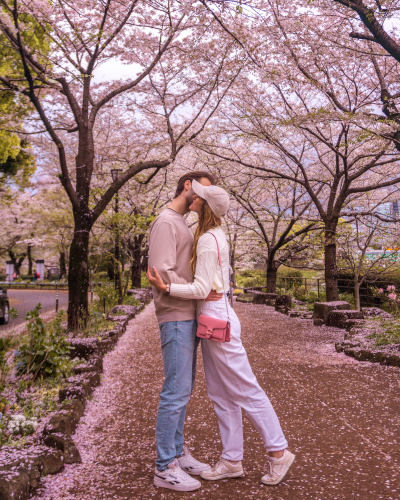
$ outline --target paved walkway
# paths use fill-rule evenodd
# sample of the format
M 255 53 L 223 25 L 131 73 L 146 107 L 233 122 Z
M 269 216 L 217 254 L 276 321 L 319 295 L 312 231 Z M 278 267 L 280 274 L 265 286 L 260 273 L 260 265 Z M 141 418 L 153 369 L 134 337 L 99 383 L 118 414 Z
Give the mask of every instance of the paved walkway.
M 334 342 L 342 338 L 342 331 L 331 328 L 314 328 L 308 320 L 290 319 L 262 305 L 237 304 L 236 308 L 242 323 L 242 336 L 253 369 L 274 405 L 293 452 L 297 454 L 297 459 L 284 483 L 276 487 L 261 486 L 260 479 L 265 460 L 265 453 L 261 439 L 245 417 L 245 478 L 210 483 L 203 481 L 203 490 L 190 493 L 177 493 L 155 488 L 152 484 L 155 441 L 155 419 L 159 393 L 163 378 L 157 325 L 152 304 L 130 323 L 126 333 L 120 340 L 115 350 L 106 356 L 102 385 L 96 391 L 77 430 L 76 438 L 84 463 L 67 466 L 62 473 L 45 479 L 44 487 L 35 498 L 52 500 L 159 499 L 232 500 L 236 499 L 301 500 L 378 499 L 399 500 L 400 493 L 400 370 L 358 362 L 334 351 Z M 206 394 L 202 363 L 200 355 L 196 390 L 189 404 L 186 431 L 187 442 L 200 460 L 213 462 L 219 458 L 221 448 L 215 415 Z
M 56 297 L 57 291 L 49 290 L 30 290 L 8 289 L 7 293 L 11 307 L 13 307 L 18 310 L 19 314 L 18 318 L 15 321 L 15 326 L 25 323 L 26 312 L 33 310 L 38 303 L 41 303 L 42 307 L 41 311 L 42 316 L 54 311 L 56 306 Z M 64 309 L 66 310 L 68 306 L 68 291 L 63 290 L 59 290 L 59 310 Z M 13 328 L 13 322 L 11 317 L 7 325 L 0 325 L 0 337 L 1 333 Z

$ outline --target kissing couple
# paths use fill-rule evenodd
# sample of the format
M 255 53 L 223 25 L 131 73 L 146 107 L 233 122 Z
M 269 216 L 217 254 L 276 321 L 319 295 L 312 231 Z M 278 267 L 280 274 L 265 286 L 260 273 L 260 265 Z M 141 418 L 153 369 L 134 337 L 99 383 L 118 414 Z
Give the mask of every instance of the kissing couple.
M 159 326 L 165 379 L 161 393 L 156 426 L 156 448 L 157 454 L 154 481 L 156 486 L 178 491 L 192 491 L 201 488 L 201 483 L 193 475 L 212 481 L 243 476 L 243 444 L 242 407 L 263 439 L 267 452 L 267 471 L 260 481 L 267 485 L 276 485 L 283 480 L 294 460 L 295 456 L 287 450 L 288 445 L 273 407 L 253 373 L 241 340 L 241 327 L 239 319 L 228 302 L 226 293 L 229 289 L 229 247 L 221 225 L 223 216 L 228 212 L 230 202 L 228 192 L 215 185 L 214 177 L 209 172 L 193 171 L 179 178 L 174 200 L 151 225 L 149 237 L 149 267 L 146 275 L 153 288 L 155 308 Z M 194 387 L 199 338 L 196 334 L 199 314 L 218 320 L 230 321 L 230 342 L 221 342 L 206 338 L 201 339 L 203 362 L 208 396 L 212 400 L 218 420 L 223 449 L 221 459 L 212 467 L 195 459 L 184 442 L 183 433 L 187 404 Z M 193 238 L 184 218 L 189 211 L 198 213 L 198 224 Z

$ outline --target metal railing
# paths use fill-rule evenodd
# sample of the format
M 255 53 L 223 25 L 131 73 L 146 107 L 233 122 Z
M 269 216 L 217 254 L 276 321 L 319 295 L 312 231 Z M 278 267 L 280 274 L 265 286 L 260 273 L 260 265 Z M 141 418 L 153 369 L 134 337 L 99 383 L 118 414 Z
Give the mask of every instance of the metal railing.
M 277 286 L 277 288 L 284 288 L 285 291 L 294 290 L 295 295 L 301 289 L 306 293 L 313 291 L 317 293 L 318 299 L 324 291 L 325 293 L 325 279 L 321 278 L 288 277 L 287 277 L 278 277 L 278 280 L 284 280 L 284 287 Z M 372 288 L 383 288 L 391 284 L 390 280 L 366 280 L 360 287 L 359 293 L 360 295 L 360 306 L 379 306 L 383 301 L 372 291 Z M 355 294 L 354 279 L 338 278 L 338 290 L 339 294 L 347 293 L 353 295 Z
M 325 280 L 321 278 L 288 277 L 277 277 L 277 289 L 284 289 L 285 291 L 290 290 L 294 288 L 296 293 L 298 289 L 303 288 L 306 294 L 312 291 L 316 291 L 319 298 L 321 293 L 325 288 Z M 266 285 L 262 286 L 244 287 L 244 292 L 249 290 L 266 291 Z M 279 286 L 282 280 L 284 280 L 284 286 Z

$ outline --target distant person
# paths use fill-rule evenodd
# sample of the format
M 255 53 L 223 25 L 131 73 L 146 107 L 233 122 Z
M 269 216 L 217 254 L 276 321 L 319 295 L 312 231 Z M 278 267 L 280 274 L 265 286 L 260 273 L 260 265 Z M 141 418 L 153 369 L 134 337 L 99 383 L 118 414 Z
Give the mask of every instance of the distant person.
M 17 279 L 17 273 L 15 270 L 12 276 L 13 281 Z

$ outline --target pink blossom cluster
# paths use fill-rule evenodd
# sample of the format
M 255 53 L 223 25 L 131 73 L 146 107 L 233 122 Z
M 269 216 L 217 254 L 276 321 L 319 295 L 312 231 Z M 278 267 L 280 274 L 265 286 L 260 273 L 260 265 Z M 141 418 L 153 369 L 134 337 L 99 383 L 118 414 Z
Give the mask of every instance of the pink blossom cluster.
M 389 299 L 392 300 L 396 300 L 397 296 L 395 293 L 390 293 L 388 296 Z
M 390 285 L 387 287 L 387 291 L 390 292 L 394 292 L 395 288 L 395 287 L 394 285 Z

